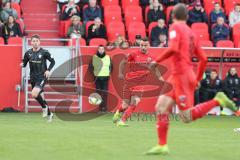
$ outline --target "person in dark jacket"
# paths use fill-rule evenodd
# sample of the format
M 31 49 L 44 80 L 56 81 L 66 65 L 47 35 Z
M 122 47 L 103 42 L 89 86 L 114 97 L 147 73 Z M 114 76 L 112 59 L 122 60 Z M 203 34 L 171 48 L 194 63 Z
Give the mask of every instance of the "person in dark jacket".
M 153 45 L 154 42 L 159 40 L 159 36 L 161 32 L 162 33 L 166 35 L 168 35 L 168 30 L 166 24 L 165 26 L 165 21 L 163 19 L 159 19 L 158 21 L 158 25 L 157 26 L 152 28 L 152 30 L 150 34 L 151 45 Z
M 8 19 L 8 20 L 3 27 L 3 35 L 5 43 L 6 45 L 8 42 L 9 37 L 21 37 L 23 36 L 22 33 L 20 26 L 16 21 L 15 23 L 15 20 L 13 16 L 9 16 Z
M 92 39 L 93 38 L 102 38 L 107 39 L 106 28 L 102 23 L 101 19 L 98 16 L 96 19 L 95 17 L 94 24 L 90 25 L 88 29 L 88 40 Z
M 156 0 L 150 5 L 150 10 L 149 10 L 147 15 L 148 19 L 147 17 L 148 21 L 147 23 L 148 25 L 152 22 L 155 22 L 159 19 L 163 19 L 165 20 L 166 18 L 165 13 L 164 13 L 162 4 L 160 3 Z
M 102 102 L 99 106 L 100 112 L 106 112 L 107 110 L 107 103 L 108 91 L 108 87 L 110 75 L 112 71 L 112 62 L 110 57 L 106 52 L 104 46 L 100 45 L 96 54 L 97 55 L 94 55 L 90 64 L 89 63 L 89 68 L 91 72 L 94 76 L 95 81 L 96 91 L 101 97 L 103 101 Z
M 219 3 L 220 2 L 216 2 L 214 6 L 214 10 L 210 13 L 210 23 L 213 24 L 217 22 L 217 18 L 219 17 L 223 17 L 225 22 L 226 22 L 226 16 L 224 12 L 223 12 Z
M 206 78 L 200 81 L 201 85 L 201 86 L 199 90 L 199 94 L 200 102 L 205 102 L 213 98 L 216 94 L 218 92 L 222 91 L 222 87 L 223 87 L 222 81 L 218 78 L 218 75 L 216 70 L 211 70 L 210 75 L 211 76 L 206 76 Z
M 168 7 L 169 6 L 173 6 L 180 2 L 180 0 L 162 0 L 163 5 Z
M 78 6 L 76 5 L 74 0 L 69 0 L 67 5 L 66 6 L 66 7 L 61 15 L 61 19 L 63 20 L 67 20 L 71 18 L 72 16 L 77 15 L 75 16 L 80 16 L 80 11 Z
M 216 44 L 219 40 L 225 40 L 229 39 L 230 33 L 230 29 L 228 25 L 224 23 L 224 18 L 222 17 L 218 17 L 217 19 L 217 23 L 213 25 L 211 34 L 212 40 L 214 43 L 215 46 Z
M 229 70 L 228 74 L 224 80 L 224 91 L 229 98 L 232 99 L 233 99 L 237 106 L 240 106 L 240 79 L 238 75 L 235 67 L 231 67 Z
M 97 1 L 95 0 L 89 0 L 89 6 L 85 9 L 83 11 L 83 19 L 84 23 L 89 22 L 87 21 L 92 21 L 96 18 L 99 17 L 102 21 L 102 9 L 97 5 Z
M 207 23 L 208 21 L 208 19 L 205 11 L 203 7 L 202 6 L 200 1 L 196 2 L 193 9 L 189 11 L 188 15 L 189 14 L 188 22 L 187 20 L 188 25 L 192 25 L 193 23 L 200 22 Z

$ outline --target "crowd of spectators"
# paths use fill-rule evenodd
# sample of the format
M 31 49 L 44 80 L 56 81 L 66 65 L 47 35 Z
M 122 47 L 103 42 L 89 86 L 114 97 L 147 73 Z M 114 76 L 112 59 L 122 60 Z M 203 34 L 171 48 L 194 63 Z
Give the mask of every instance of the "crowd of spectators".
M 22 37 L 24 33 L 23 32 L 24 28 L 23 21 L 21 18 L 21 15 L 18 15 L 18 13 L 15 9 L 11 7 L 11 3 L 20 3 L 20 0 L 10 0 L 12 1 L 6 0 L 1 0 L 0 2 L 1 6 L 0 11 L 0 38 L 1 36 L 4 40 L 4 44 L 8 44 L 8 39 L 12 37 Z M 21 28 L 20 24 L 21 22 L 22 26 Z
M 217 71 L 213 69 L 211 71 L 210 69 L 206 70 L 205 74 L 205 78 L 199 83 L 201 83 L 198 94 L 199 94 L 196 98 L 199 104 L 200 103 L 205 102 L 212 99 L 216 94 L 218 92 L 222 91 L 231 99 L 235 102 L 238 107 L 240 107 L 240 78 L 237 73 L 237 71 L 235 67 L 231 67 L 228 72 L 227 75 L 222 75 L 223 79 L 220 79 Z

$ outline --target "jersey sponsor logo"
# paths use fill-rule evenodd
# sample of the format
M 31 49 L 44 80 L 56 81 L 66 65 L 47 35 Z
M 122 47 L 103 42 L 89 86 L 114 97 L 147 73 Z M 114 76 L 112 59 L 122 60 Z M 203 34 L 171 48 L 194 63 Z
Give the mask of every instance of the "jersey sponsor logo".
M 169 35 L 170 39 L 172 39 L 176 38 L 176 34 L 177 35 L 175 30 L 174 30 L 172 31 L 171 31 Z
M 42 57 L 41 53 L 40 55 L 39 53 L 39 59 L 43 58 Z

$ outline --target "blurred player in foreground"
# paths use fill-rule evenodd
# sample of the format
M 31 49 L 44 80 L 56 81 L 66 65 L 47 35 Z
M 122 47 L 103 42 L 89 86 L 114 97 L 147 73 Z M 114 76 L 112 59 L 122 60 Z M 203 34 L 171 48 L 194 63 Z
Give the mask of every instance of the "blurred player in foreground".
M 117 124 L 117 126 L 129 126 L 125 122 L 132 114 L 136 108 L 142 97 L 143 93 L 139 92 L 137 93 L 133 91 L 131 86 L 144 84 L 146 81 L 145 77 L 149 75 L 149 69 L 147 66 L 154 60 L 152 56 L 149 54 L 148 49 L 150 44 L 147 38 L 143 38 L 140 43 L 140 49 L 133 52 L 128 55 L 127 60 L 125 60 L 121 61 L 119 71 L 119 77 L 120 79 L 124 79 L 123 94 L 123 103 L 117 109 L 113 117 L 113 122 Z M 155 71 L 156 75 L 160 80 L 161 76 L 160 72 L 156 66 Z M 125 76 L 124 74 L 124 69 L 126 70 L 130 70 L 130 72 L 127 72 Z M 121 117 L 121 112 L 123 112 L 123 113 Z M 141 92 L 144 92 L 144 88 L 143 91 Z M 141 82 L 139 80 L 140 78 Z
M 185 5 L 180 3 L 174 7 L 173 12 L 173 22 L 174 22 L 170 28 L 169 35 L 169 47 L 161 53 L 159 57 L 157 57 L 155 63 L 159 63 L 171 57 L 170 62 L 172 66 L 173 71 L 168 81 L 173 87 L 172 91 L 164 95 L 160 95 L 156 105 L 157 121 L 158 145 L 149 150 L 146 154 L 160 154 L 164 155 L 170 153 L 167 144 L 167 137 L 169 122 L 169 110 L 175 105 L 177 105 L 180 111 L 179 116 L 184 123 L 188 123 L 192 121 L 196 120 L 202 117 L 207 113 L 213 108 L 220 105 L 228 108 L 235 112 L 237 111 L 237 108 L 233 102 L 227 98 L 227 96 L 222 92 L 217 93 L 215 97 L 211 100 L 194 106 L 194 92 L 197 87 L 199 87 L 199 82 L 201 79 L 207 63 L 207 59 L 203 51 L 200 46 L 196 37 L 186 23 L 188 14 L 187 9 Z M 195 55 L 199 58 L 199 64 L 197 74 L 194 73 L 191 58 Z M 154 62 L 152 62 L 151 66 L 154 66 Z
M 40 47 L 40 37 L 37 35 L 33 35 L 31 38 L 31 42 L 32 48 L 27 51 L 24 56 L 23 63 L 21 63 L 22 68 L 23 67 L 27 67 L 26 66 L 29 61 L 30 71 L 30 80 L 32 87 L 32 97 L 36 99 L 41 106 L 42 108 L 42 117 L 46 117 L 48 118 L 48 122 L 51 122 L 53 117 L 53 113 L 49 110 L 47 103 L 43 97 L 43 89 L 46 82 L 50 75 L 50 71 L 53 67 L 55 64 L 55 60 L 53 59 L 48 51 Z M 48 68 L 47 67 L 47 60 L 51 62 Z

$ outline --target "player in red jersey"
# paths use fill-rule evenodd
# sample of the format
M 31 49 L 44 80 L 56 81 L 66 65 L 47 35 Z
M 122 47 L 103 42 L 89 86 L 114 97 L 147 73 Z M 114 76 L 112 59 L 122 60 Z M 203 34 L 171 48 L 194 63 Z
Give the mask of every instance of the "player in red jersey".
M 159 63 L 166 59 L 171 57 L 170 62 L 172 66 L 173 71 L 168 81 L 173 87 L 172 91 L 164 95 L 160 95 L 156 105 L 157 121 L 158 145 L 149 150 L 146 154 L 168 154 L 169 150 L 167 144 L 167 137 L 169 122 L 169 110 L 176 104 L 180 111 L 179 116 L 183 122 L 188 123 L 202 117 L 208 113 L 213 107 L 221 105 L 230 109 L 235 112 L 237 108 L 233 102 L 227 98 L 225 94 L 221 92 L 217 93 L 213 100 L 203 103 L 194 106 L 194 90 L 198 87 L 207 63 L 207 59 L 204 55 L 204 53 L 200 46 L 196 37 L 186 23 L 188 13 L 185 5 L 180 3 L 174 7 L 173 12 L 173 23 L 169 31 L 169 48 L 167 49 L 156 58 L 156 63 Z M 199 58 L 199 64 L 197 74 L 194 73 L 191 58 L 195 55 Z M 154 62 L 150 65 L 154 66 Z
M 119 73 L 119 77 L 120 79 L 124 79 L 123 94 L 123 103 L 117 109 L 113 117 L 113 122 L 117 124 L 117 126 L 129 126 L 124 122 L 131 116 L 139 102 L 140 102 L 142 96 L 142 92 L 134 92 L 133 88 L 132 86 L 136 85 L 140 85 L 140 86 L 146 82 L 146 78 L 150 73 L 149 68 L 146 66 L 148 65 L 154 60 L 152 56 L 149 55 L 148 50 L 149 46 L 149 42 L 147 38 L 145 38 L 141 40 L 140 46 L 140 50 L 135 51 L 127 56 L 127 59 L 122 61 L 120 64 Z M 156 74 L 160 79 L 161 77 L 160 72 L 156 67 Z M 123 112 L 122 117 L 121 117 L 120 113 Z M 125 70 L 126 75 L 124 75 L 124 68 Z

